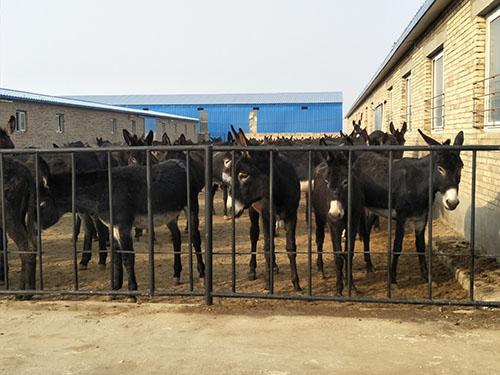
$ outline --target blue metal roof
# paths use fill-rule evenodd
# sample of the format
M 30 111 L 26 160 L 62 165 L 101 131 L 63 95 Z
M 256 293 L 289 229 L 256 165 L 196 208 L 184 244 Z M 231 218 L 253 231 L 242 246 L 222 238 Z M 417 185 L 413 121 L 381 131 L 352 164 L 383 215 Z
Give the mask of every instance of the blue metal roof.
M 426 0 L 420 8 L 391 49 L 389 53 L 383 62 L 360 95 L 349 110 L 346 117 L 352 116 L 352 114 L 378 85 L 383 78 L 387 75 L 390 70 L 404 55 L 414 44 L 415 41 L 448 6 L 453 0 Z
M 296 103 L 300 104 L 313 103 L 342 103 L 342 92 L 303 92 L 301 93 L 260 93 L 238 94 L 207 94 L 185 95 L 103 95 L 81 96 L 71 96 L 71 98 L 83 100 L 89 100 L 108 104 L 121 105 L 165 105 L 169 104 L 176 105 L 198 105 L 221 104 L 292 104 Z
M 148 117 L 162 118 L 177 119 L 189 121 L 194 121 L 198 122 L 197 118 L 174 115 L 166 113 L 151 111 L 134 109 L 122 107 L 82 100 L 53 96 L 32 93 L 4 88 L 0 88 L 0 99 L 7 100 L 14 100 L 39 103 L 65 106 L 97 110 L 126 113 Z

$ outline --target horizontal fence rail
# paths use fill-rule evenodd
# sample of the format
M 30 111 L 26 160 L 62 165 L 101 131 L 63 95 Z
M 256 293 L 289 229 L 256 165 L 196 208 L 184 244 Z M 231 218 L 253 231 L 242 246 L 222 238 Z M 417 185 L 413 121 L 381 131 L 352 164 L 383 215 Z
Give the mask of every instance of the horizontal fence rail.
M 303 146 L 263 146 L 184 145 L 167 146 L 36 149 L 0 149 L 0 181 L 2 268 L 5 278 L 0 295 L 21 297 L 30 295 L 151 297 L 156 296 L 203 297 L 207 304 L 212 304 L 214 298 L 231 298 L 412 304 L 500 307 L 500 301 L 484 301 L 476 298 L 476 259 L 487 256 L 476 252 L 476 223 L 477 161 L 482 152 L 500 151 L 500 145 L 440 146 Z M 387 245 L 385 250 L 371 251 L 372 255 L 382 255 L 388 268 L 384 279 L 384 290 L 381 296 L 357 295 L 357 280 L 353 279 L 353 262 L 358 225 L 354 220 L 354 206 L 359 200 L 354 184 L 357 177 L 353 165 L 358 154 L 373 151 L 387 151 L 387 211 L 392 214 L 394 206 L 394 168 L 398 162 L 394 157 L 394 151 L 429 153 L 426 197 L 428 201 L 426 214 L 427 240 L 424 253 L 418 255 L 426 255 L 427 288 L 425 297 L 403 298 L 395 295 L 390 265 L 401 255 L 408 255 L 412 251 L 396 252 L 393 244 L 401 228 L 391 220 L 387 220 Z M 469 295 L 464 299 L 448 299 L 436 297 L 433 269 L 436 256 L 448 256 L 457 254 L 437 251 L 433 247 L 433 206 L 436 192 L 433 172 L 436 153 L 445 151 L 471 152 L 471 184 L 470 226 L 468 256 Z M 334 251 L 334 258 L 342 263 L 346 272 L 345 283 L 346 287 L 342 296 L 334 294 L 335 282 L 329 280 L 315 281 L 313 242 L 314 203 L 313 199 L 315 168 L 313 161 L 315 153 L 325 153 L 343 150 L 347 160 L 347 200 L 345 237 L 339 241 L 345 244 L 343 253 Z M 71 266 L 64 271 L 72 274 L 72 283 L 63 287 L 47 288 L 47 275 L 53 267 L 40 225 L 43 220 L 41 207 L 51 190 L 50 178 L 45 192 L 41 190 L 46 182 L 39 159 L 50 154 L 66 155 L 70 168 L 70 186 L 71 246 L 61 245 L 70 248 Z M 114 194 L 122 188 L 116 181 L 115 169 L 112 165 L 113 155 L 122 152 L 144 153 L 144 165 L 130 169 L 144 168 L 145 205 L 146 225 L 142 230 L 147 230 L 147 253 L 134 253 L 133 248 L 120 248 L 120 228 Z M 33 212 L 36 228 L 33 252 L 19 249 L 12 243 L 8 248 L 9 226 L 9 211 L 13 209 L 6 196 L 6 187 L 10 177 L 6 168 L 6 160 L 22 155 L 32 157 L 34 167 L 33 174 L 36 207 Z M 165 250 L 165 243 L 160 243 L 156 219 L 164 213 L 156 211 L 161 204 L 157 191 L 156 158 L 152 152 L 182 152 L 178 162 L 185 170 L 186 201 L 185 205 L 187 232 L 182 235 L 170 227 L 175 251 Z M 95 224 L 98 219 L 110 231 L 107 239 L 111 263 L 105 276 L 111 288 L 99 290 L 92 287 L 78 265 L 78 256 L 84 253 L 78 249 L 76 226 L 78 215 L 88 214 Z M 275 234 L 280 213 L 276 202 L 283 198 L 283 194 L 277 187 L 283 181 L 277 169 L 282 167 L 282 153 L 295 153 L 305 155 L 307 170 L 306 176 L 307 195 L 300 200 L 306 206 L 305 219 L 300 208 L 296 218 L 286 222 L 286 246 L 276 246 Z M 83 212 L 78 202 L 78 176 L 76 156 L 89 153 L 104 154 L 107 165 L 105 171 L 107 191 L 100 192 L 107 197 L 108 220 L 94 212 Z M 247 172 L 238 172 L 241 155 L 258 155 L 266 169 L 262 174 L 266 182 L 260 208 L 249 212 L 251 225 L 249 239 L 247 229 L 242 238 L 238 231 L 238 225 L 247 225 L 237 218 L 235 194 L 241 190 L 241 181 Z M 187 259 L 187 284 L 165 289 L 159 286 L 160 276 L 158 267 L 163 265 L 167 256 L 173 255 L 175 264 Z M 264 247 L 265 271 L 257 276 L 255 291 L 242 290 L 238 259 L 251 256 L 250 267 L 254 277 L 258 242 Z M 19 288 L 12 278 L 13 269 L 20 268 L 12 255 L 29 256 L 34 255 L 38 265 L 35 272 L 38 287 L 34 289 L 27 286 Z M 146 256 L 146 277 L 140 290 L 119 288 L 139 254 Z M 214 221 L 213 197 L 216 184 L 228 190 L 231 205 L 227 222 Z M 291 286 L 285 283 L 278 285 L 280 276 L 275 260 L 284 254 L 288 256 L 294 293 L 289 291 Z M 214 164 L 219 154 L 224 154 L 229 167 L 226 171 L 230 182 L 213 173 L 220 168 Z M 306 222 L 305 242 L 296 248 L 296 222 Z M 227 249 L 216 249 L 214 243 L 224 234 L 228 234 Z M 293 269 L 297 267 L 297 256 L 302 256 L 307 271 L 294 275 Z M 193 191 L 203 180 L 204 192 L 197 197 Z M 198 210 L 200 197 L 204 198 L 203 215 Z M 306 281 L 304 290 L 298 289 L 301 276 Z M 196 270 L 203 278 L 203 282 L 196 281 Z M 240 250 L 250 243 L 252 252 Z M 318 292 L 318 283 L 329 291 Z M 176 237 L 181 241 L 181 249 L 176 248 Z M 194 266 L 193 249 L 196 253 L 197 270 Z M 254 202 L 245 207 L 245 211 L 252 210 Z M 201 254 L 198 231 L 201 227 Z M 263 292 L 259 282 L 264 282 L 266 286 Z M 264 238 L 257 242 L 261 230 Z M 327 239 L 325 248 L 332 248 Z

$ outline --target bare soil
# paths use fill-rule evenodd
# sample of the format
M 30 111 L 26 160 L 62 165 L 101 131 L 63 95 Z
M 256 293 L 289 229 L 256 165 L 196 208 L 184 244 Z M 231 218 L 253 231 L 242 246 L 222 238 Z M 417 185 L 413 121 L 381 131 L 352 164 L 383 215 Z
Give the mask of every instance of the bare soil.
M 45 289 L 70 289 L 74 287 L 72 243 L 71 238 L 71 215 L 66 215 L 61 222 L 43 233 L 43 272 Z M 376 270 L 375 274 L 366 274 L 362 252 L 362 242 L 356 241 L 356 254 L 353 267 L 358 296 L 370 296 L 385 297 L 387 292 L 387 234 L 384 221 L 381 230 L 371 236 L 372 257 Z M 173 263 L 172 246 L 168 230 L 164 227 L 157 227 L 155 249 L 155 282 L 157 291 L 189 291 L 189 262 L 187 236 L 183 231 L 182 284 L 176 286 L 173 277 Z M 230 292 L 232 287 L 231 222 L 222 217 L 222 199 L 215 199 L 216 214 L 213 221 L 214 259 L 214 292 Z M 247 275 L 250 249 L 248 216 L 244 216 L 236 221 L 236 291 L 243 293 L 266 293 L 264 281 L 265 262 L 262 249 L 263 243 L 263 233 L 259 242 L 257 280 L 249 280 Z M 428 298 L 428 284 L 420 277 L 418 261 L 414 245 L 413 231 L 410 227 L 404 242 L 404 251 L 400 258 L 398 273 L 398 285 L 393 287 L 392 296 L 399 299 Z M 433 297 L 440 299 L 467 299 L 467 292 L 456 282 L 453 272 L 433 255 Z M 335 274 L 331 241 L 326 232 L 325 245 L 326 278 L 322 277 L 316 270 L 316 258 L 313 225 L 312 236 L 312 281 L 313 295 L 335 295 Z M 94 254 L 88 270 L 79 270 L 78 275 L 80 290 L 98 290 L 102 291 L 110 289 L 110 270 L 109 263 L 106 270 L 100 270 L 97 265 L 97 243 L 93 242 Z M 307 291 L 308 271 L 308 240 L 304 209 L 301 205 L 297 230 L 298 260 L 298 268 L 302 288 Z M 275 245 L 280 272 L 275 277 L 275 293 L 294 294 L 290 278 L 288 259 L 286 255 L 284 231 L 276 239 Z M 149 275 L 147 233 L 139 242 L 135 242 L 136 262 L 136 273 L 140 290 L 147 290 Z M 16 285 L 21 264 L 17 257 L 10 256 L 10 280 Z M 203 292 L 203 282 L 198 277 L 196 269 L 196 259 L 193 254 L 193 268 L 194 290 Z M 440 231 L 449 234 L 443 223 L 434 223 L 434 236 L 438 239 Z M 202 208 L 200 215 L 200 228 L 204 239 L 204 217 Z M 178 225 L 183 229 L 186 224 L 182 214 Z M 79 252 L 81 249 L 83 236 L 81 233 L 78 244 Z

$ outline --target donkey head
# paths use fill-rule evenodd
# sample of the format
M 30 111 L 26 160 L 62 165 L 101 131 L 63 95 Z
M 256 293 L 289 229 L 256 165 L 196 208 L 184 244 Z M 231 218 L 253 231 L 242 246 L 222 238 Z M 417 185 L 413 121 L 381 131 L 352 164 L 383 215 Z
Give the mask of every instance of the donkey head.
M 458 195 L 460 179 L 461 179 L 461 171 L 463 167 L 463 163 L 460 157 L 460 151 L 448 150 L 440 150 L 434 152 L 433 175 L 433 180 L 434 188 L 441 193 L 444 207 L 448 210 L 452 211 L 458 206 L 459 202 Z M 418 131 L 427 144 L 432 146 L 443 145 L 451 145 L 451 140 L 449 139 L 442 143 L 442 144 L 436 140 L 425 134 L 419 129 Z M 461 130 L 456 136 L 453 145 L 461 146 L 464 141 L 464 134 Z
M 131 147 L 151 146 L 153 142 L 154 133 L 150 130 L 146 137 L 137 138 L 137 135 L 133 135 L 123 128 L 123 133 L 124 139 L 127 145 Z M 142 151 L 130 151 L 126 157 L 128 165 L 146 165 L 146 152 Z
M 402 125 L 401 129 L 395 129 L 395 128 L 392 122 L 390 124 L 390 133 L 394 136 L 396 140 L 398 145 L 404 145 L 406 141 L 404 137 L 407 131 L 407 124 L 405 121 Z
M 6 130 L 0 127 L 0 148 L 7 149 L 11 149 L 15 148 L 15 146 L 11 139 Z
M 235 216 L 240 216 L 243 212 L 243 210 L 249 207 L 254 203 L 264 198 L 269 198 L 269 154 L 265 152 L 242 151 L 235 163 L 235 176 L 233 197 Z M 238 145 L 243 147 L 247 147 L 251 144 L 241 128 L 236 132 L 233 127 L 233 131 Z
M 353 130 L 349 136 L 350 136 L 353 141 L 357 144 L 368 144 L 368 140 L 369 138 L 366 128 L 361 128 L 361 120 L 357 123 L 356 124 L 353 120 Z M 340 134 L 343 136 L 343 133 Z

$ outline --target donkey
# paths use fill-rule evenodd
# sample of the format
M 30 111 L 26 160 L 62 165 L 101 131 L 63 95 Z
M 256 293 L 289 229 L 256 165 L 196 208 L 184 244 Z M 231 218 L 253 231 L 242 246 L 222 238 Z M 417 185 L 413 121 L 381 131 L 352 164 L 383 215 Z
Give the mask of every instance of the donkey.
M 363 152 L 353 165 L 353 172 L 360 184 L 365 197 L 365 204 L 368 209 L 378 215 L 384 216 L 396 220 L 396 231 L 392 255 L 392 261 L 390 271 L 391 283 L 397 283 L 397 266 L 405 233 L 405 225 L 407 221 L 413 221 L 415 228 L 416 248 L 419 258 L 421 277 L 427 281 L 427 264 L 425 258 L 425 230 L 428 216 L 429 176 L 429 155 L 422 158 L 404 158 L 394 161 L 392 171 L 392 212 L 388 213 L 388 158 L 375 152 Z M 443 204 L 446 209 L 452 211 L 459 205 L 458 191 L 463 165 L 459 151 L 440 150 L 434 152 L 432 162 L 432 184 L 434 199 L 438 190 L 442 195 Z M 442 144 L 426 135 L 419 130 L 420 135 L 430 145 L 440 145 Z M 454 145 L 463 145 L 464 135 L 462 131 L 455 136 Z M 451 140 L 447 140 L 442 145 L 450 145 Z M 368 241 L 370 234 L 367 230 Z
M 407 131 L 407 124 L 408 123 L 404 122 L 400 130 L 395 128 L 393 122 L 390 122 L 389 129 L 390 127 L 390 133 L 387 133 L 380 130 L 376 130 L 369 134 L 369 144 L 374 146 L 379 145 L 387 145 L 404 146 L 406 141 L 404 137 Z M 392 151 L 393 159 L 401 159 L 403 156 L 404 150 L 398 150 L 396 151 Z M 380 153 L 388 156 L 390 151 L 380 151 Z
M 83 223 L 84 233 L 83 251 L 79 265 L 81 270 L 86 270 L 91 259 L 92 253 L 92 242 L 94 238 L 97 239 L 99 246 L 99 269 L 105 269 L 107 256 L 107 241 L 109 237 L 109 233 L 107 229 L 97 217 L 93 217 L 85 213 L 78 212 L 77 221 L 74 230 L 75 238 L 78 238 L 81 226 Z M 75 153 L 75 173 L 85 173 L 103 169 L 97 154 L 93 153 Z M 55 175 L 60 174 L 71 174 L 71 163 L 68 155 L 56 154 L 47 154 L 43 157 L 49 168 L 51 174 Z M 84 143 L 78 141 L 67 144 L 63 147 L 87 148 Z M 57 145 L 53 144 L 53 148 L 61 148 Z
M 35 267 L 36 269 L 36 230 L 35 226 L 36 194 L 35 182 L 32 173 L 26 165 L 16 158 L 9 156 L 4 156 L 4 179 L 5 215 L 6 221 L 2 224 L 0 216 L 0 285 L 6 281 L 4 258 L 4 253 L 7 249 L 3 247 L 3 225 L 4 223 L 7 234 L 15 243 L 20 253 L 21 263 L 21 269 L 19 287 L 20 290 L 34 290 L 36 286 Z M 0 144 L 2 148 L 15 148 L 13 143 L 8 134 L 4 129 L 0 128 Z M 31 299 L 33 295 L 20 295 L 17 299 Z
M 235 172 L 234 191 L 230 200 L 234 207 L 235 217 L 241 216 L 244 210 L 248 209 L 251 222 L 250 236 L 252 253 L 249 276 L 254 279 L 256 274 L 256 249 L 259 236 L 259 215 L 263 225 L 265 242 L 264 247 L 266 262 L 266 270 L 265 277 L 267 286 L 269 287 L 269 271 L 272 263 L 274 269 L 275 259 L 270 258 L 270 240 L 274 241 L 274 230 L 277 216 L 284 220 L 286 231 L 286 248 L 290 264 L 292 285 L 296 291 L 300 291 L 299 277 L 297 272 L 296 257 L 296 246 L 295 235 L 297 219 L 297 213 L 300 197 L 300 185 L 298 176 L 293 166 L 281 155 L 276 153 L 274 158 L 273 201 L 275 217 L 270 217 L 270 198 L 269 181 L 270 161 L 268 152 L 250 152 L 244 151 L 235 164 Z M 247 147 L 250 143 L 240 128 L 237 141 L 240 146 Z M 271 221 L 273 230 L 268 228 Z
M 146 175 L 146 170 L 145 166 L 138 166 L 117 167 L 112 170 L 113 218 L 114 225 L 113 233 L 119 249 L 124 252 L 117 251 L 113 265 L 115 276 L 112 285 L 113 290 L 119 290 L 123 283 L 123 264 L 128 272 L 128 289 L 132 291 L 137 290 L 137 284 L 134 265 L 135 257 L 131 232 L 133 226 L 145 227 L 148 221 Z M 177 219 L 187 202 L 186 177 L 186 164 L 178 160 L 169 160 L 152 166 L 151 199 L 155 224 L 165 224 L 173 234 L 175 252 L 174 261 L 174 280 L 179 283 L 182 270 L 180 252 L 180 232 L 177 226 Z M 110 218 L 107 194 L 102 194 L 108 190 L 107 171 L 95 171 L 95 172 L 76 174 L 76 209 L 80 212 L 99 217 L 101 221 L 109 227 Z M 58 219 L 66 212 L 71 211 L 71 174 L 66 174 L 50 175 L 48 183 L 50 192 L 44 198 L 44 202 L 51 202 L 52 204 L 44 204 L 42 215 L 43 220 L 53 221 Z M 201 253 L 197 253 L 199 277 L 204 277 L 204 266 Z M 192 202 L 196 201 L 196 195 L 192 193 Z
M 336 287 L 337 295 L 342 295 L 343 287 L 343 258 L 348 256 L 342 253 L 341 239 L 343 231 L 348 228 L 348 159 L 345 153 L 339 149 L 338 151 L 331 151 L 327 153 L 326 161 L 322 163 L 316 168 L 314 176 L 314 188 L 312 194 L 312 200 L 316 223 L 316 241 L 318 257 L 317 265 L 324 278 L 323 260 L 322 256 L 325 224 L 329 226 L 334 253 L 336 268 Z M 352 176 L 351 183 L 352 196 L 351 201 L 350 234 L 346 240 L 346 249 L 351 255 L 349 260 L 352 280 L 352 258 L 354 254 L 354 246 L 358 228 L 364 228 L 364 195 L 356 178 Z M 369 272 L 374 271 L 369 252 L 365 252 L 365 261 Z M 352 142 L 348 137 L 345 144 L 352 146 Z M 362 230 L 362 234 L 366 239 L 366 233 Z M 368 245 L 365 241 L 365 250 Z M 320 144 L 326 145 L 324 141 Z

